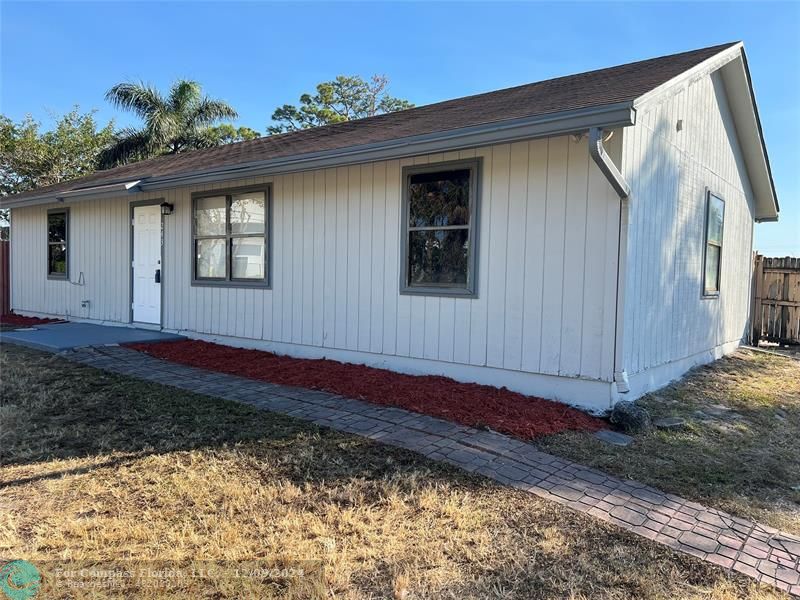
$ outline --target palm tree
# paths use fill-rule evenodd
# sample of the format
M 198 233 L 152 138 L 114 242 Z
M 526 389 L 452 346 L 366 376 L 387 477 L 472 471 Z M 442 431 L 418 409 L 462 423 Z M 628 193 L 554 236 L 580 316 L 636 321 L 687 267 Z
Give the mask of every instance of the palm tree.
M 208 135 L 209 128 L 215 123 L 223 119 L 233 119 L 237 117 L 236 111 L 224 101 L 210 99 L 202 95 L 202 88 L 197 82 L 189 80 L 178 80 L 172 86 L 166 98 L 157 89 L 148 84 L 127 82 L 116 85 L 107 92 L 106 99 L 118 108 L 131 111 L 145 121 L 141 128 L 129 127 L 117 132 L 115 142 L 102 152 L 99 158 L 101 168 L 106 168 L 164 154 L 169 154 L 214 145 L 213 136 Z

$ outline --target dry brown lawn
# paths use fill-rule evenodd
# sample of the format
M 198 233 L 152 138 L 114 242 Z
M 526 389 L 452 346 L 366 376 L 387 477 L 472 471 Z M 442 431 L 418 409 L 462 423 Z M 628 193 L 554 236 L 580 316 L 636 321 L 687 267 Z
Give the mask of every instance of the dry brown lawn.
M 640 400 L 655 418 L 677 416 L 687 419 L 686 427 L 676 431 L 664 430 L 637 436 L 633 444 L 625 448 L 614 447 L 584 434 L 562 434 L 538 441 L 542 449 L 591 465 L 622 477 L 632 478 L 746 518 L 753 519 L 800 535 L 800 360 L 743 349 L 731 356 L 697 369 L 685 379 Z
M 44 572 L 45 598 L 89 597 L 284 598 L 576 598 L 634 598 L 751 599 L 784 598 L 779 593 L 565 508 L 406 452 L 240 405 L 82 367 L 43 353 L 5 345 L 1 346 L 2 392 L 0 439 L 0 557 L 29 559 Z M 149 578 L 59 576 L 57 568 L 93 565 L 130 574 L 150 566 Z M 119 587 L 76 591 L 69 584 L 111 581 Z

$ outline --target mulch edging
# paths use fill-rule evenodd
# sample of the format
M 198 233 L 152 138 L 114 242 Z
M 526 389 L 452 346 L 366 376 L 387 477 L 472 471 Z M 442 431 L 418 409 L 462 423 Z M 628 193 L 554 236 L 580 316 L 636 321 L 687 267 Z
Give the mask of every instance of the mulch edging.
M 325 359 L 299 359 L 258 350 L 237 348 L 196 340 L 129 344 L 128 347 L 168 361 L 272 383 L 318 390 L 382 405 L 399 407 L 473 427 L 486 427 L 525 440 L 566 431 L 596 431 L 607 427 L 605 422 L 564 404 L 518 393 L 507 389 L 472 383 L 462 383 L 446 377 L 409 375 L 383 369 Z
M 25 327 L 51 323 L 61 323 L 67 321 L 60 319 L 29 317 L 19 315 L 12 313 L 0 315 L 0 325 L 17 326 Z

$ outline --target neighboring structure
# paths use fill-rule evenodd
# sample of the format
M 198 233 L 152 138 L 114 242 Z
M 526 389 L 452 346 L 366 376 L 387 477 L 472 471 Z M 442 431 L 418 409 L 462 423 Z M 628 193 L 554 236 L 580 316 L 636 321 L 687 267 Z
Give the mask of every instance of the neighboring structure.
M 143 323 L 195 337 L 304 357 L 322 357 L 492 384 L 604 411 L 621 398 L 631 399 L 737 347 L 748 329 L 753 223 L 777 218 L 778 206 L 742 43 L 734 43 L 445 102 L 366 119 L 140 162 L 4 199 L 1 206 L 12 208 L 12 308 L 19 313 L 122 325 Z

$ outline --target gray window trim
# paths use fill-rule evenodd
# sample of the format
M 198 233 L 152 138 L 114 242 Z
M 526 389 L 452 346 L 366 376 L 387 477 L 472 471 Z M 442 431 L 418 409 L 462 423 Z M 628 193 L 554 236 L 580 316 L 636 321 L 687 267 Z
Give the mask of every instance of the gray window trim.
M 720 297 L 723 256 L 726 204 L 723 197 L 706 187 L 705 194 L 705 213 L 703 237 L 704 242 L 703 247 L 702 276 L 702 297 L 705 299 L 715 299 Z M 719 244 L 709 241 L 708 235 L 708 231 L 710 215 L 710 206 L 712 196 L 722 202 L 723 208 L 722 238 Z M 709 244 L 719 247 L 720 253 L 717 271 L 717 290 L 713 291 L 707 291 L 706 278 L 706 271 L 707 251 Z
M 271 183 L 252 186 L 247 186 L 195 192 L 191 194 L 191 227 L 192 233 L 190 254 L 192 262 L 191 269 L 191 286 L 208 287 L 248 288 L 271 289 L 272 270 L 271 266 L 272 222 L 272 187 Z M 231 257 L 232 240 L 236 238 L 255 237 L 263 237 L 259 234 L 231 234 L 230 216 L 231 196 L 237 194 L 262 191 L 265 195 L 265 231 L 263 235 L 265 243 L 264 269 L 265 275 L 264 279 L 259 280 L 237 279 L 231 277 Z M 198 236 L 196 232 L 195 210 L 198 199 L 217 196 L 226 196 L 226 235 L 212 236 Z M 204 239 L 224 239 L 226 243 L 226 274 L 224 278 L 198 278 L 196 274 L 196 241 Z
M 402 210 L 400 266 L 400 294 L 470 298 L 477 298 L 479 230 L 482 159 L 478 158 L 442 162 L 404 167 L 402 171 Z M 410 231 L 465 229 L 463 226 L 425 227 L 409 227 L 410 217 L 410 205 L 409 194 L 410 176 L 418 174 L 452 170 L 457 169 L 470 169 L 470 211 L 468 232 L 469 246 L 469 254 L 467 264 L 467 282 L 466 286 L 448 284 L 419 286 L 408 284 L 409 249 L 408 242 Z
M 47 210 L 47 216 L 45 228 L 46 242 L 47 250 L 45 258 L 47 279 L 57 281 L 69 281 L 70 261 L 70 207 L 60 207 Z M 52 214 L 61 214 L 65 214 L 65 260 L 66 264 L 65 273 L 50 273 L 49 248 L 51 244 L 49 237 L 49 216 Z

